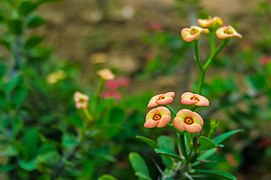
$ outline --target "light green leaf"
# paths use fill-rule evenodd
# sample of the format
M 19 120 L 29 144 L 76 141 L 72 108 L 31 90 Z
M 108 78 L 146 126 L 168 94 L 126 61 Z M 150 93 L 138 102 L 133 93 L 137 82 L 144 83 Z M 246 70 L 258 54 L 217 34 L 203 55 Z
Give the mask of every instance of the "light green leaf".
M 99 179 L 98 177 L 98 180 L 118 180 L 116 178 L 110 175 L 104 174 L 106 175 L 102 175 Z
M 62 138 L 62 143 L 63 147 L 67 148 L 71 148 L 76 146 L 77 144 L 77 137 L 73 135 L 65 133 Z
M 143 136 L 136 136 L 136 138 L 141 140 L 142 141 L 146 143 L 154 149 L 158 147 L 156 143 L 152 140 Z
M 198 139 L 199 145 L 198 149 L 199 151 L 206 150 L 216 147 L 216 144 L 210 139 L 204 136 L 200 136 L 199 141 Z
M 182 162 L 182 160 L 179 155 L 174 153 L 168 152 L 166 150 L 160 149 L 155 149 L 155 152 L 159 154 L 164 155 L 168 157 L 175 158 L 173 159 L 181 160 Z
M 244 130 L 240 129 L 236 130 L 234 130 L 227 132 L 226 132 L 220 135 L 213 139 L 213 142 L 217 144 L 220 144 L 221 143 L 228 138 L 233 135 L 240 132 L 244 132 Z
M 143 177 L 144 177 L 151 179 L 149 175 L 148 167 L 147 166 L 144 160 L 138 153 L 133 152 L 129 154 L 129 160 L 135 172 L 135 175 L 144 179 Z
M 214 170 L 203 170 L 195 169 L 195 173 L 207 174 L 211 174 L 223 177 L 227 179 L 234 180 L 236 180 L 236 177 L 229 173 L 224 171 Z
M 27 171 L 32 171 L 36 169 L 37 165 L 37 160 L 35 159 L 33 159 L 29 161 L 19 160 L 19 166 L 23 169 Z

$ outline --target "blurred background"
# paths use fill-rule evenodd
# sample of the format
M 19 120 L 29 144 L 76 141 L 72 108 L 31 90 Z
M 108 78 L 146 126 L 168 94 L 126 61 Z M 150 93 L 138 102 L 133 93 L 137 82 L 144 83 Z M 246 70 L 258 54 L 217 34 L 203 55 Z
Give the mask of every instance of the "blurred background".
M 58 179 L 97 179 L 103 174 L 110 174 L 119 179 L 136 179 L 128 160 L 128 152 L 135 151 L 141 153 L 149 164 L 160 160 L 154 152 L 143 143 L 136 139 L 135 135 L 143 135 L 155 140 L 160 135 L 169 135 L 173 133 L 168 129 L 158 129 L 148 130 L 143 128 L 148 99 L 157 93 L 175 91 L 178 97 L 185 91 L 191 91 L 196 83 L 199 72 L 193 59 L 192 46 L 181 39 L 180 32 L 182 28 L 197 24 L 197 19 L 218 16 L 224 20 L 224 25 L 232 25 L 244 37 L 240 40 L 233 40 L 223 50 L 207 73 L 207 78 L 202 94 L 209 98 L 211 103 L 210 108 L 202 112 L 204 119 L 217 119 L 220 125 L 216 134 L 233 129 L 245 129 L 244 133 L 225 143 L 225 148 L 219 150 L 212 158 L 221 162 L 213 164 L 208 164 L 208 168 L 215 168 L 228 171 L 236 175 L 238 179 L 271 179 L 271 118 L 271 6 L 270 0 L 124 0 L 0 0 L 0 124 L 0 132 L 1 179 L 48 179 L 53 172 L 52 167 L 57 167 L 62 156 L 71 148 L 75 147 L 77 129 L 83 126 L 80 115 L 75 108 L 73 100 L 74 91 L 81 91 L 90 96 L 90 107 L 99 82 L 96 71 L 102 68 L 110 68 L 116 76 L 117 88 L 112 88 L 112 84 L 106 83 L 101 96 L 101 108 L 92 113 L 98 117 L 95 123 L 95 128 L 81 149 L 71 162 L 67 162 Z M 207 58 L 209 51 L 206 35 L 200 42 L 200 57 Z M 149 166 L 154 180 L 159 174 L 155 166 Z

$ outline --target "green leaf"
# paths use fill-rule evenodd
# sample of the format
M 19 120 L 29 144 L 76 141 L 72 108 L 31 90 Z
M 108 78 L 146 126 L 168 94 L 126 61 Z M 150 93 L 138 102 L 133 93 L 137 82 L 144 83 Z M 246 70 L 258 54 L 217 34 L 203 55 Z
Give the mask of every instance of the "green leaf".
M 33 16 L 29 16 L 26 21 L 27 27 L 31 28 L 35 28 L 45 24 L 46 22 L 46 20 L 42 17 L 38 15 L 31 15 Z
M 24 16 L 25 16 L 34 11 L 37 7 L 37 5 L 32 3 L 31 1 L 23 1 L 20 6 L 19 9 L 19 13 Z
M 236 130 L 234 130 L 227 132 L 226 132 L 220 135 L 213 139 L 213 142 L 217 144 L 220 144 L 221 143 L 228 138 L 233 135 L 240 132 L 244 132 L 244 130 L 240 129 Z
M 29 161 L 25 161 L 20 159 L 19 162 L 19 166 L 23 169 L 27 171 L 32 171 L 36 169 L 37 167 L 37 161 L 35 158 Z
M 201 155 L 198 159 L 201 160 L 205 160 L 209 158 L 211 156 L 217 152 L 217 148 L 213 148 L 209 150 L 208 150 Z
M 234 180 L 236 180 L 236 177 L 231 174 L 227 172 L 216 170 L 203 170 L 195 169 L 195 173 L 207 174 L 211 174 L 223 177 L 227 179 Z
M 167 151 L 168 152 L 174 153 L 175 146 L 174 141 L 172 138 L 165 136 L 161 135 L 163 136 L 159 136 L 157 141 L 159 149 L 162 149 Z
M 173 158 L 179 160 L 181 160 L 182 162 L 182 160 L 179 155 L 174 153 L 168 152 L 166 150 L 160 149 L 155 149 L 155 152 L 159 154 L 164 155 L 168 157 Z
M 142 141 L 146 143 L 154 149 L 158 147 L 157 143 L 156 143 L 152 140 L 143 136 L 136 136 L 136 138 L 141 140 Z
M 1 165 L 0 168 L 0 173 L 7 173 L 12 170 L 16 168 L 16 166 L 12 164 L 8 164 L 6 165 Z
M 13 101 L 17 107 L 21 106 L 24 102 L 26 98 L 27 94 L 27 89 L 25 88 L 20 88 L 19 90 L 14 93 L 13 97 Z
M 150 178 L 148 168 L 143 158 L 137 153 L 134 152 L 129 154 L 129 160 L 135 172 L 135 176 L 136 174 L 137 176 L 142 178 L 142 176 L 148 178 L 146 179 L 152 179 Z M 138 176 L 139 175 L 141 176 Z
M 41 41 L 45 38 L 42 36 L 37 36 L 39 35 L 35 36 L 32 36 L 28 39 L 27 40 L 25 43 L 25 48 L 30 48 L 36 46 L 41 42 L 43 42 Z
M 11 94 L 15 89 L 15 88 L 21 84 L 22 82 L 22 77 L 20 76 L 18 76 L 10 80 L 7 84 L 5 88 L 7 94 Z
M 25 159 L 29 159 L 35 157 L 39 141 L 39 133 L 38 129 L 33 127 L 34 128 L 29 128 L 25 129 L 25 132 L 23 140 L 23 144 L 25 148 L 26 152 L 26 156 Z
M 22 34 L 23 28 L 23 23 L 21 19 L 12 19 L 8 21 L 8 26 L 10 31 L 15 34 L 18 35 Z
M 139 172 L 134 174 L 140 178 L 140 179 L 147 180 L 151 180 L 151 178 Z
M 157 142 L 159 149 L 160 149 L 168 153 L 170 153 L 175 154 L 175 150 L 174 152 L 175 147 L 174 140 L 172 138 L 165 136 L 159 136 L 157 140 Z M 173 160 L 167 156 L 161 154 L 161 155 L 163 162 L 166 166 L 166 167 L 170 168 L 172 166 L 173 162 Z
M 199 145 L 198 149 L 199 151 L 206 150 L 216 147 L 216 144 L 210 139 L 204 136 L 200 136 L 199 141 L 198 139 Z
M 65 132 L 62 138 L 62 144 L 64 148 L 71 148 L 76 146 L 77 144 L 77 137 L 73 135 L 66 133 Z
M 110 175 L 104 174 L 106 175 L 102 175 L 99 179 L 98 177 L 98 180 L 118 180 L 116 178 Z

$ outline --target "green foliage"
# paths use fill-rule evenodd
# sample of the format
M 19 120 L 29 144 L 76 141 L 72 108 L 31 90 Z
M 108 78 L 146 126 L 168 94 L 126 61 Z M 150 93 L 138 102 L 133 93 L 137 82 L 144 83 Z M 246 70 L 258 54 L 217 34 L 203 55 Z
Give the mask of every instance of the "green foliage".
M 150 179 L 148 168 L 143 158 L 137 153 L 130 153 L 129 156 L 129 160 L 135 172 L 135 175 L 139 177 L 139 179 L 143 179 L 150 180 L 151 178 Z

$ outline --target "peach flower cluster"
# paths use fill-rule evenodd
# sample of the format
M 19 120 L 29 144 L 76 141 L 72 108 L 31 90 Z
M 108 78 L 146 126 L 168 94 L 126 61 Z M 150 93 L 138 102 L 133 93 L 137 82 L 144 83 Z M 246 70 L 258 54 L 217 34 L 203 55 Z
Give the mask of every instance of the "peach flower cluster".
M 167 105 L 173 102 L 175 94 L 174 92 L 166 92 L 168 93 L 160 94 L 156 95 L 151 98 L 147 106 L 147 107 L 152 108 L 148 113 L 147 113 L 144 125 L 145 128 L 154 128 L 156 127 L 161 128 L 166 126 L 171 120 L 171 111 L 166 107 L 162 105 Z M 173 120 L 173 126 L 177 129 L 181 131 L 185 131 L 185 130 L 191 133 L 193 133 L 200 132 L 204 123 L 202 118 L 199 114 L 188 109 L 183 109 L 178 112 L 177 113 Z M 209 101 L 206 97 L 196 94 L 194 94 L 190 92 L 186 92 L 181 95 L 181 103 L 186 105 L 205 106 L 209 106 Z
M 182 39 L 186 42 L 191 42 L 199 39 L 200 35 L 203 33 L 207 34 L 209 33 L 209 29 L 219 26 L 221 26 L 223 27 L 221 27 L 217 29 L 215 35 L 216 33 L 217 38 L 222 39 L 227 39 L 235 37 L 240 38 L 242 38 L 242 35 L 237 32 L 232 26 L 223 26 L 223 21 L 220 17 L 214 16 L 216 17 L 205 19 L 198 19 L 198 23 L 200 27 L 196 26 L 192 26 L 189 28 L 183 28 L 181 31 L 181 35 Z

